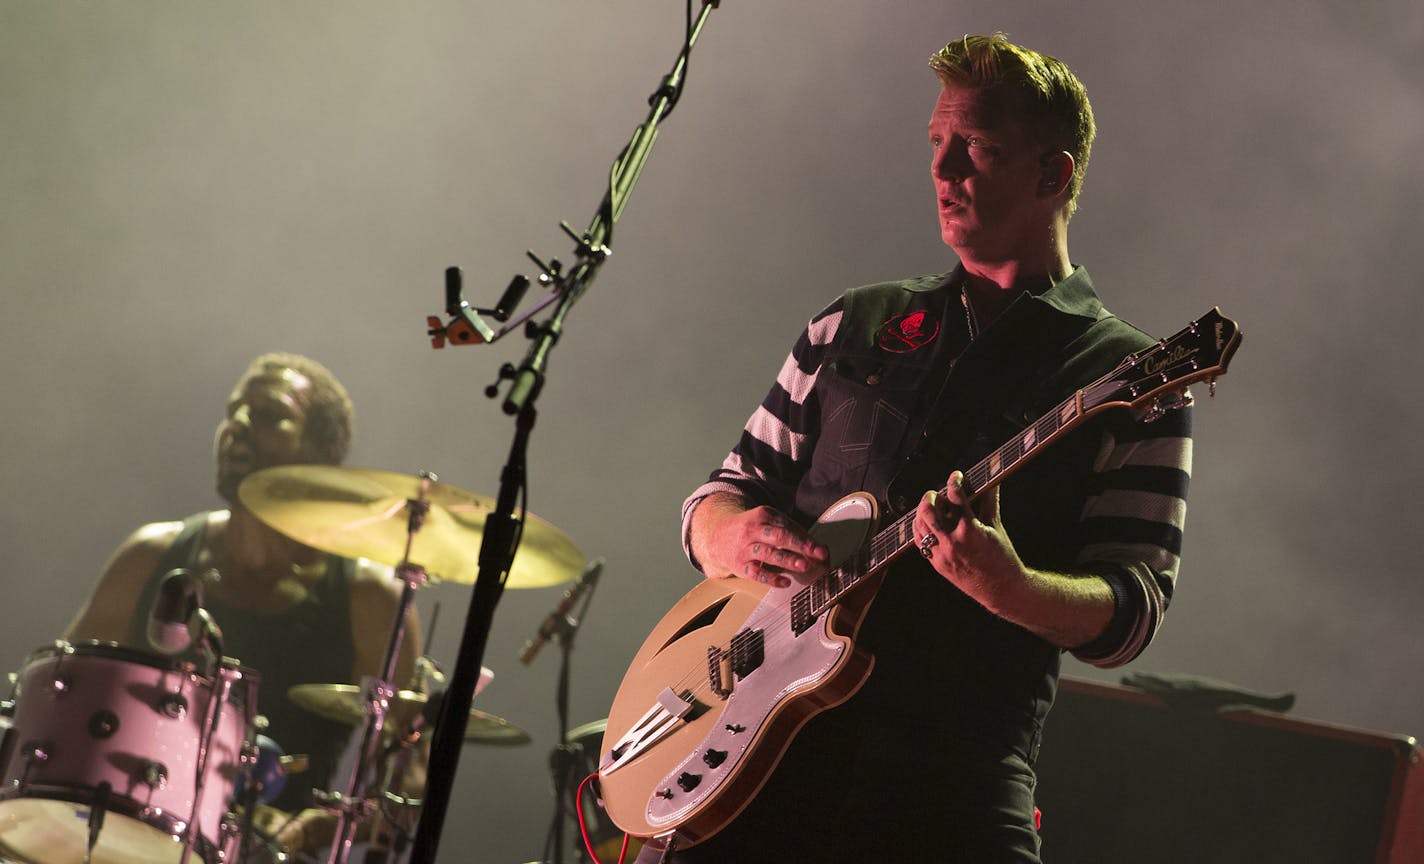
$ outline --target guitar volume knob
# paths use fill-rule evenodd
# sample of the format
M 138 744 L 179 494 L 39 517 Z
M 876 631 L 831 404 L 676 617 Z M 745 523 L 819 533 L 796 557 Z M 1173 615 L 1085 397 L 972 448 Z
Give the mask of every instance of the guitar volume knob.
M 689 772 L 683 772 L 677 779 L 677 785 L 685 792 L 690 792 L 700 784 L 702 778 L 700 774 L 693 774 Z

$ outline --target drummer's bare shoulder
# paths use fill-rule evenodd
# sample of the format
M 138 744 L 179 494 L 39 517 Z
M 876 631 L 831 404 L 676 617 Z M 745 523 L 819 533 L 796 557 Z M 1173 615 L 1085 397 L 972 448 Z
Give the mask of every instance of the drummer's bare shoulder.
M 180 533 L 184 524 L 180 520 L 144 524 L 122 542 L 109 559 L 89 597 L 65 631 L 64 638 L 71 641 L 92 639 L 119 642 L 126 640 L 137 603 L 147 581 L 151 577 L 165 553 Z
M 395 577 L 393 568 L 364 558 L 356 558 L 352 574 L 351 586 L 353 605 L 378 607 L 377 611 L 384 611 L 388 608 L 393 609 L 398 602 L 403 585 Z
M 403 584 L 397 580 L 391 567 L 358 557 L 354 570 L 350 596 L 353 639 L 356 649 L 357 674 L 374 674 L 379 672 L 400 600 Z M 408 625 L 398 664 L 398 678 L 402 687 L 413 672 L 415 659 L 421 648 L 418 624 L 413 606 L 408 615 Z

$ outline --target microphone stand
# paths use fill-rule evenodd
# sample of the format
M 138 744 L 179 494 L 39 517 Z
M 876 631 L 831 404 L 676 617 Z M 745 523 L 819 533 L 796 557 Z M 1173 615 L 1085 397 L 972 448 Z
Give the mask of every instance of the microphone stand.
M 705 0 L 694 22 L 689 1 L 685 40 L 673 68 L 650 99 L 651 112 L 614 164 L 608 190 L 589 228 L 580 238 L 563 222 L 560 227 L 577 242 L 578 263 L 565 274 L 556 259 L 546 265 L 530 252 L 529 256 L 541 267 L 540 284 L 554 286 L 558 300 L 554 311 L 543 324 L 531 323 L 527 329 L 533 343 L 518 370 L 506 363 L 499 371 L 499 381 L 512 381 L 501 409 L 516 418 L 514 439 L 503 471 L 495 509 L 486 519 L 478 560 L 478 571 L 456 665 L 434 733 L 425 796 L 409 864 L 434 864 L 469 714 L 494 613 L 517 549 L 523 519 L 515 517 L 515 505 L 524 490 L 527 444 L 538 414 L 533 405 L 542 389 L 549 355 L 573 306 L 584 293 L 608 255 L 612 231 L 656 139 L 658 123 L 673 109 L 680 95 L 690 53 L 717 0 Z M 447 310 L 482 333 L 484 341 L 493 341 L 530 316 L 522 316 L 497 333 L 473 316 L 469 308 L 447 284 Z M 498 382 L 485 390 L 491 399 L 498 394 Z
M 589 590 L 576 617 L 565 615 L 560 617 L 554 636 L 560 647 L 561 664 L 556 689 L 556 713 L 558 718 L 560 743 L 553 752 L 550 760 L 554 781 L 555 806 L 550 829 L 552 852 L 546 847 L 545 864 L 562 864 L 565 850 L 565 809 L 567 805 L 569 784 L 573 781 L 576 794 L 579 778 L 570 776 L 575 767 L 579 765 L 583 747 L 579 744 L 572 744 L 568 739 L 571 660 L 575 637 L 591 603 L 596 582 Z M 578 814 L 579 803 L 575 798 L 573 802 L 575 818 Z M 581 853 L 580 860 L 587 860 Z

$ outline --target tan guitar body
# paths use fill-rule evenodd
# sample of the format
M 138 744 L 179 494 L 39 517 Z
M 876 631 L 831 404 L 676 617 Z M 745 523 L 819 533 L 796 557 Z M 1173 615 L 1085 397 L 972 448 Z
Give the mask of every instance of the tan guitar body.
M 708 837 L 733 819 L 759 790 L 801 726 L 814 715 L 849 698 L 867 678 L 873 662 L 869 654 L 854 647 L 852 640 L 880 581 L 871 578 L 800 635 L 789 632 L 789 599 L 801 587 L 778 589 L 733 577 L 702 580 L 664 616 L 635 656 L 611 707 L 600 753 L 600 780 L 604 805 L 612 821 L 629 834 L 650 839 L 676 831 L 680 847 Z M 730 695 L 716 693 L 718 677 L 708 662 L 708 646 L 728 646 L 740 632 L 764 625 L 765 660 L 744 677 L 733 675 Z M 829 509 L 826 516 L 854 511 L 860 525 L 840 531 L 825 517 L 812 532 L 836 552 L 856 548 L 874 516 L 874 501 L 858 492 Z M 651 722 L 646 714 L 670 693 L 690 695 L 694 706 L 683 719 L 671 720 L 671 711 L 658 711 Z M 630 758 L 613 761 L 609 755 L 630 740 L 646 740 L 660 719 L 668 730 Z

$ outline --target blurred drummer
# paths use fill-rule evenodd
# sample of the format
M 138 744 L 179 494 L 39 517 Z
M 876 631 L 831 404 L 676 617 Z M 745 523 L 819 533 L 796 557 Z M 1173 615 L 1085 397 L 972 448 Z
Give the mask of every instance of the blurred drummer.
M 342 464 L 348 452 L 354 408 L 345 389 L 323 365 L 299 355 L 271 352 L 255 359 L 235 385 L 215 437 L 216 487 L 228 508 L 195 514 L 181 521 L 151 523 L 138 528 L 113 554 L 92 593 L 66 631 L 67 641 L 103 640 L 147 650 L 148 617 L 161 579 L 176 567 L 205 574 L 204 605 L 222 630 L 224 653 L 260 673 L 258 712 L 270 720 L 266 733 L 289 754 L 307 754 L 309 770 L 290 778 L 274 806 L 298 816 L 268 824 L 288 851 L 313 851 L 330 842 L 336 821 L 329 812 L 304 808 L 310 788 L 342 789 L 349 778 L 332 774 L 352 729 L 303 710 L 287 698 L 288 688 L 303 683 L 358 683 L 363 675 L 379 676 L 398 607 L 401 586 L 387 567 L 363 559 L 353 560 L 318 551 L 274 531 L 243 507 L 236 492 L 243 478 L 263 468 L 292 464 Z M 412 607 L 397 666 L 396 685 L 409 681 L 421 649 L 417 618 Z M 419 788 L 424 778 L 408 777 L 407 787 Z

